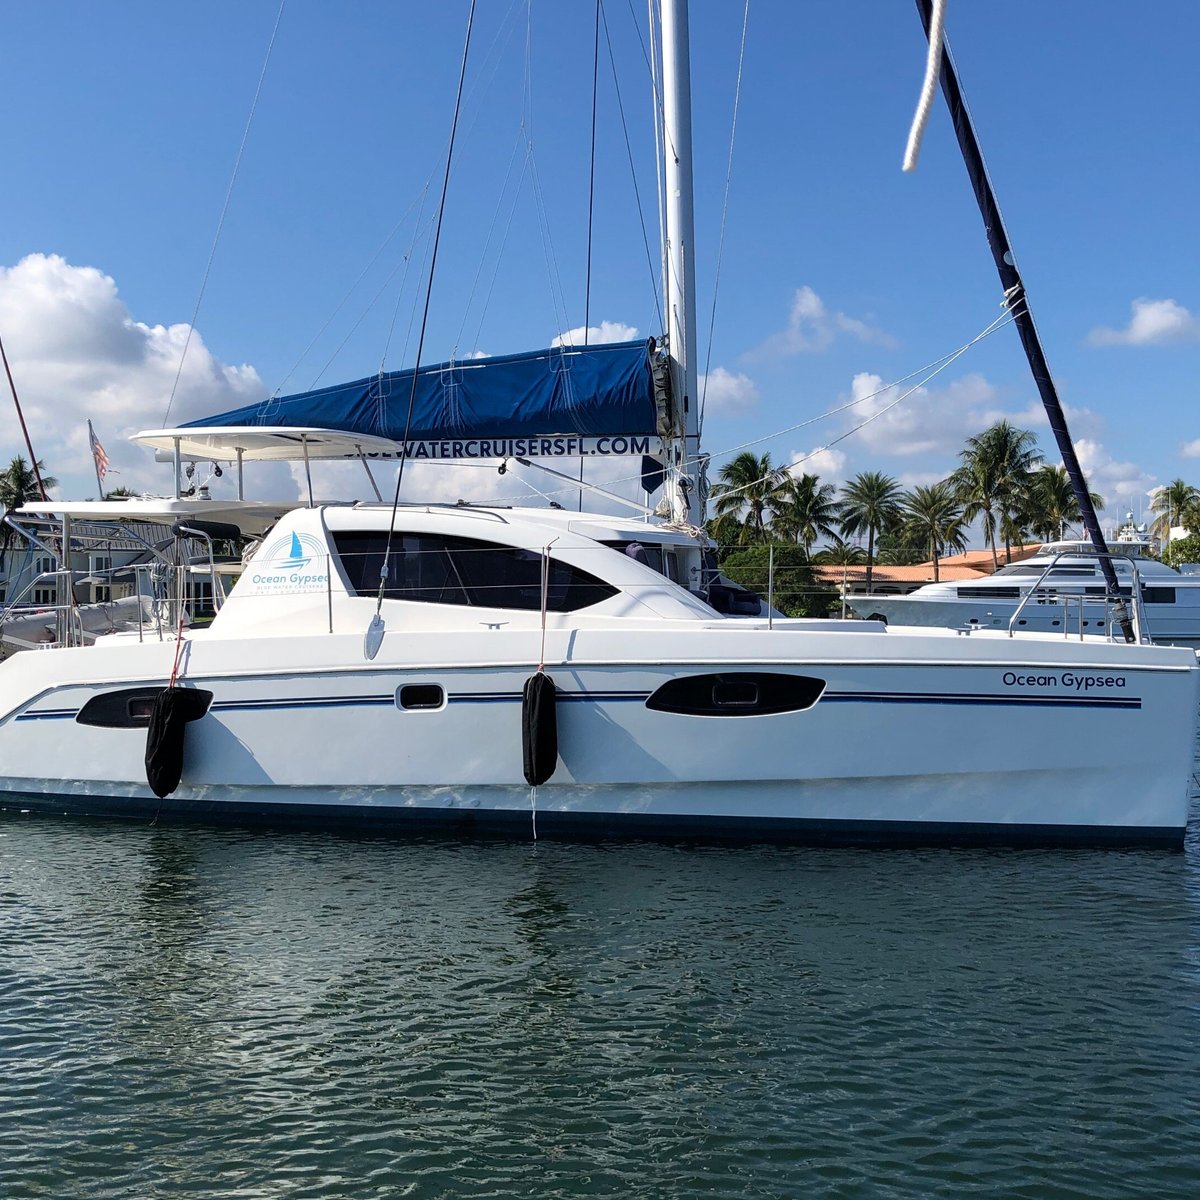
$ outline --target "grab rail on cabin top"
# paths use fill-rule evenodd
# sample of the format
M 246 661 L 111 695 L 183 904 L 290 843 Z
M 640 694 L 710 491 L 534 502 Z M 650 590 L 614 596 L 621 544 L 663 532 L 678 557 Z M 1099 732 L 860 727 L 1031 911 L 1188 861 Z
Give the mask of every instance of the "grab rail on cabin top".
M 1103 555 L 1095 551 L 1087 557 L 1127 560 L 1131 570 L 1130 600 L 1133 611 L 1133 624 L 1136 641 L 1141 644 L 1149 643 L 1140 576 L 1134 556 L 1110 552 Z M 1081 592 L 1059 591 L 1056 596 L 1064 605 L 1064 636 L 1068 636 L 1067 607 L 1072 600 L 1079 604 L 1079 637 L 1083 637 L 1083 612 L 1085 604 L 1104 604 L 1106 636 L 1111 637 L 1111 624 L 1109 619 L 1113 605 L 1125 599 L 1124 594 L 1089 595 Z M 1047 592 L 1038 597 L 1039 588 L 1063 558 L 1080 556 L 1079 549 L 1056 554 L 1022 598 L 1008 623 L 1008 635 L 1013 638 L 1018 619 L 1032 598 L 1045 599 Z

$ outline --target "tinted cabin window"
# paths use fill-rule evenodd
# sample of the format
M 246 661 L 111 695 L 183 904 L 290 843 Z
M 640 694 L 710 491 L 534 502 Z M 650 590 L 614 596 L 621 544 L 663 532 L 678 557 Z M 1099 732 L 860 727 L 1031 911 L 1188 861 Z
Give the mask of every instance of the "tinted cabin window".
M 804 710 L 815 704 L 825 689 L 825 681 L 818 678 L 766 672 L 730 672 L 680 677 L 663 684 L 646 700 L 646 707 L 655 711 L 698 716 L 742 716 L 767 715 Z
M 437 535 L 397 533 L 393 535 L 384 594 L 386 598 L 438 603 L 538 611 L 541 607 L 542 555 L 538 552 L 463 538 Z M 358 595 L 376 596 L 387 542 L 387 534 L 343 532 L 332 536 L 352 588 Z M 616 589 L 585 572 L 551 557 L 547 601 L 548 611 L 572 611 L 592 605 L 616 594 Z

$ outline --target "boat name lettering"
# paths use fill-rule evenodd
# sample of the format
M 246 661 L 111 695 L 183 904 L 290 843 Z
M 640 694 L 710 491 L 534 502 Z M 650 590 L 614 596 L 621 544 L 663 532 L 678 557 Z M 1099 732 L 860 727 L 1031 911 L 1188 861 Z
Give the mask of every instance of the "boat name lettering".
M 1124 689 L 1127 685 L 1126 677 L 1114 675 L 1083 675 L 1068 671 L 1057 674 L 1021 674 L 1009 671 L 1004 673 L 1002 681 L 1005 686 L 1025 688 L 1046 687 L 1061 687 L 1078 692 L 1102 689 Z

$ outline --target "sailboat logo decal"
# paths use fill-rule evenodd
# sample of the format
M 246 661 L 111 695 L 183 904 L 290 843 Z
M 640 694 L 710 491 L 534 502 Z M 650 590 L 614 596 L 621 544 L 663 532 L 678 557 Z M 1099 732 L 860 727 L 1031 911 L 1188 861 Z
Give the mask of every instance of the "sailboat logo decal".
M 312 555 L 305 555 L 298 535 L 294 531 L 291 536 L 291 541 L 287 557 L 275 564 L 279 570 L 298 570 L 310 563 Z
M 277 593 L 304 591 L 326 587 L 328 583 L 328 553 L 322 541 L 310 533 L 289 532 L 266 546 L 254 564 L 257 569 L 250 573 L 250 580 L 258 590 L 266 590 Z

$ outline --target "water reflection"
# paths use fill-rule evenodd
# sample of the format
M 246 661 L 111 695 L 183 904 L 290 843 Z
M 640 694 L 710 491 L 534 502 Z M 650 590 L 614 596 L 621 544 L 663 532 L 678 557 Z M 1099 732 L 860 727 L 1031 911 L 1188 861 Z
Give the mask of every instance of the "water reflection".
M 497 1195 L 925 1195 L 981 1185 L 1000 1193 L 1128 1196 L 1130 1179 L 1153 1180 L 1155 1195 L 1187 1195 L 1200 1164 L 1191 1133 L 1200 1117 L 1199 854 L 1194 838 L 1184 855 L 1137 853 L 868 852 L 381 839 L 156 828 L 28 819 L 0 819 L 0 1105 L 11 1118 L 0 1130 L 0 1194 L 102 1197 L 239 1189 L 242 1196 Z

